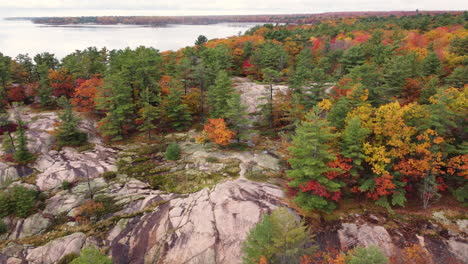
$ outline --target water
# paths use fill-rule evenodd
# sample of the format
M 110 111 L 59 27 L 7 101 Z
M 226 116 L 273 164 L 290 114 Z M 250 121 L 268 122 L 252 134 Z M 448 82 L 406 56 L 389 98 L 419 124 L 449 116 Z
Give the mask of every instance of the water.
M 100 48 L 105 47 L 109 49 L 120 49 L 128 47 L 134 48 L 142 45 L 155 48 L 161 51 L 172 50 L 176 50 L 188 46 L 192 46 L 199 35 L 205 35 L 208 39 L 217 38 L 221 38 L 236 35 L 240 32 L 243 32 L 256 25 L 252 23 L 225 23 L 209 25 L 169 25 L 166 27 L 150 27 L 127 25 L 88 25 L 66 26 L 50 26 L 33 24 L 32 22 L 19 20 L 14 21 L 0 19 L 0 52 L 7 56 L 14 57 L 19 54 L 23 54 L 27 53 L 32 57 L 36 54 L 46 51 L 55 54 L 58 58 L 62 58 L 68 54 L 77 50 L 81 50 L 91 46 Z

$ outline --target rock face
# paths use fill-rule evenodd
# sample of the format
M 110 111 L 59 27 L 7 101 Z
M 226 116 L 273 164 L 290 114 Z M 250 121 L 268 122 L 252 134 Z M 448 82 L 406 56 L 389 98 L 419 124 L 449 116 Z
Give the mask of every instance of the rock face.
M 74 234 L 60 238 L 48 243 L 45 245 L 31 250 L 28 254 L 26 258 L 27 261 L 32 264 L 53 264 L 58 262 L 64 256 L 72 253 L 79 254 L 80 251 L 84 244 L 87 236 L 83 233 L 76 233 Z
M 205 189 L 199 192 L 183 197 L 173 199 L 159 206 L 155 211 L 119 224 L 110 231 L 106 242 L 110 247 L 110 253 L 115 263 L 169 263 L 173 264 L 184 263 L 222 263 L 229 264 L 241 263 L 241 246 L 249 230 L 260 220 L 262 215 L 279 205 L 282 192 L 278 187 L 268 184 L 253 183 L 244 179 L 240 179 L 219 184 L 212 190 Z
M 338 231 L 338 235 L 341 245 L 341 249 L 347 249 L 352 248 L 356 246 L 362 246 L 366 247 L 372 245 L 376 245 L 380 247 L 384 252 L 389 257 L 393 256 L 396 252 L 390 235 L 384 227 L 380 226 L 373 226 L 366 224 L 360 226 L 356 224 L 352 223 L 343 223 L 342 228 Z
M 49 151 L 47 154 L 41 155 L 35 164 L 35 168 L 41 172 L 37 177 L 37 183 L 36 183 L 41 190 L 46 190 L 54 188 L 58 186 L 65 180 L 71 182 L 82 180 L 86 180 L 87 176 L 92 179 L 97 177 L 107 171 L 116 171 L 115 162 L 116 151 L 112 149 L 104 147 L 100 145 L 96 145 L 96 147 L 92 150 L 80 153 L 74 149 L 66 148 L 59 152 L 55 151 Z

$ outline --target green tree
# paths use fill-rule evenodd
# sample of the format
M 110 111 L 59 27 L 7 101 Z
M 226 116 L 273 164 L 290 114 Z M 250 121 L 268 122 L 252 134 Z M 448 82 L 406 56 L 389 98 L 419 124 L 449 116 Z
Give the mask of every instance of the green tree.
M 268 101 L 265 108 L 266 114 L 269 121 L 269 127 L 273 129 L 273 118 L 274 120 L 273 113 L 273 84 L 279 81 L 281 74 L 282 73 L 272 68 L 265 68 L 262 72 L 265 80 L 268 82 L 269 86 L 269 96 L 267 97 L 267 101 Z
M 196 41 L 195 40 L 195 45 L 197 46 L 201 46 L 207 42 L 208 41 L 207 37 L 203 35 L 199 35 Z
M 468 84 L 468 66 L 462 66 L 455 68 L 455 69 L 446 79 L 446 81 L 448 84 L 458 88 L 460 88 L 464 87 L 465 84 Z
M 165 155 L 167 160 L 176 160 L 180 159 L 180 154 L 181 150 L 179 145 L 177 143 L 173 142 L 174 143 L 170 143 L 167 148 L 166 151 Z
M 352 159 L 353 167 L 350 172 L 352 176 L 358 176 L 358 170 L 362 169 L 362 164 L 366 157 L 363 150 L 363 145 L 367 137 L 370 133 L 369 129 L 362 127 L 361 120 L 357 117 L 353 117 L 349 119 L 343 132 L 341 137 L 340 146 L 340 152 L 343 157 L 346 158 Z
M 347 72 L 348 74 L 351 69 L 355 67 L 363 64 L 365 60 L 365 52 L 362 45 L 356 45 L 358 46 L 353 46 L 345 51 L 340 61 L 342 64 L 344 71 L 345 75 Z
M 35 158 L 33 154 L 29 151 L 27 146 L 28 144 L 28 139 L 26 133 L 26 128 L 24 123 L 18 110 L 15 113 L 15 117 L 18 128 L 17 128 L 15 140 L 16 151 L 14 155 L 14 159 L 19 163 L 23 163 L 23 164 L 31 162 Z
M 284 47 L 280 44 L 272 41 L 266 41 L 265 43 L 259 46 L 252 56 L 253 62 L 256 65 L 262 70 L 268 68 L 273 70 L 280 71 L 287 67 L 288 58 L 288 54 Z
M 287 208 L 278 208 L 269 215 L 265 215 L 262 221 L 257 224 L 250 232 L 243 246 L 244 257 L 243 264 L 258 264 L 261 257 L 265 257 L 270 264 L 299 264 L 299 257 L 304 255 L 313 253 L 315 248 L 310 246 L 311 236 L 304 222 L 298 220 L 294 215 L 289 212 Z
M 158 108 L 154 106 L 149 103 L 146 103 L 139 111 L 139 118 L 141 122 L 141 123 L 138 127 L 138 129 L 142 132 L 146 132 L 148 136 L 148 139 L 151 139 L 151 131 L 157 127 L 154 123 L 154 122 L 158 117 Z
M 383 69 L 384 69 L 385 91 L 385 96 L 390 97 L 400 97 L 402 88 L 408 78 L 413 78 L 418 76 L 418 69 L 417 56 L 415 53 L 411 53 L 403 56 L 394 56 L 384 64 Z
M 162 120 L 163 120 L 173 129 L 180 131 L 186 128 L 191 124 L 192 118 L 188 106 L 182 102 L 182 96 L 183 96 L 181 88 L 174 84 L 169 85 L 169 93 L 167 97 L 162 99 L 162 103 L 158 107 L 159 114 Z
M 387 264 L 390 262 L 389 260 L 382 251 L 379 247 L 372 245 L 370 246 L 365 248 L 361 247 L 358 247 L 352 250 L 348 254 L 348 256 L 349 260 L 345 263 L 348 264 Z
M 306 120 L 301 123 L 297 128 L 292 141 L 292 145 L 289 150 L 292 156 L 288 161 L 292 169 L 287 172 L 288 177 L 290 178 L 289 187 L 298 188 L 298 193 L 294 200 L 298 205 L 305 209 L 310 210 L 318 209 L 324 211 L 330 211 L 334 209 L 336 205 L 318 192 L 310 191 L 305 191 L 300 187 L 304 187 L 309 183 L 323 187 L 330 192 L 334 192 L 339 191 L 341 184 L 327 178 L 324 174 L 335 170 L 328 166 L 329 163 L 337 158 L 329 151 L 330 147 L 328 144 L 335 136 L 331 131 L 328 122 L 320 117 L 319 109 L 316 107 L 306 115 Z
M 240 93 L 234 92 L 231 95 L 231 96 L 227 102 L 228 106 L 228 111 L 226 112 L 226 116 L 228 123 L 231 127 L 234 132 L 236 132 L 236 136 L 238 143 L 242 139 L 246 138 L 247 129 L 251 121 L 247 117 L 248 115 L 246 111 L 247 107 L 242 103 Z
M 63 96 L 58 99 L 58 104 L 64 109 L 63 113 L 59 115 L 61 122 L 56 134 L 57 142 L 59 147 L 68 146 L 79 146 L 83 144 L 87 141 L 87 134 L 82 132 L 78 128 L 78 124 L 79 118 L 76 117 L 73 112 L 72 107 L 69 101 L 66 97 Z
M 442 65 L 440 60 L 438 56 L 435 52 L 431 51 L 427 55 L 422 62 L 422 72 L 424 76 L 434 75 L 438 75 L 441 73 Z
M 49 70 L 54 70 L 58 65 L 58 61 L 55 57 L 55 55 L 47 52 L 43 52 L 45 53 L 38 54 L 33 58 L 36 64 L 34 70 L 37 77 L 36 77 L 39 81 L 39 87 L 38 94 L 40 102 L 43 107 L 48 107 L 52 106 L 54 102 L 52 98 L 52 92 L 53 88 L 49 85 L 49 81 L 48 76 Z
M 2 145 L 2 149 L 4 153 L 10 154 L 15 152 L 15 148 L 13 139 L 10 136 L 6 131 L 3 135 Z
M 225 71 L 220 71 L 213 85 L 209 87 L 208 94 L 208 100 L 210 108 L 210 118 L 225 118 L 227 113 L 229 109 L 228 101 L 231 97 L 233 92 L 232 84 L 227 72 Z
M 0 90 L 0 100 L 1 98 L 2 100 L 1 93 L 6 91 L 7 85 L 10 80 L 11 76 L 10 66 L 11 62 L 11 58 L 7 56 L 4 56 L 0 51 L 0 86 L 2 90 Z M 0 101 L 1 104 L 1 100 Z
M 32 214 L 35 206 L 38 193 L 37 191 L 18 185 L 17 185 L 12 188 L 12 200 L 14 211 L 17 217 L 25 218 Z
M 70 264 L 112 264 L 112 260 L 101 252 L 101 251 L 95 248 L 84 248 L 81 252 L 79 257 L 74 259 Z
M 99 131 L 105 136 L 107 136 L 114 140 L 119 140 L 123 138 L 124 134 L 124 127 L 131 124 L 134 116 L 135 106 L 132 100 L 128 100 L 132 97 L 132 87 L 126 84 L 120 74 L 112 74 L 114 75 L 109 75 L 105 78 L 103 87 L 100 88 L 99 93 L 99 97 L 97 100 L 97 108 L 106 112 L 106 116 L 99 122 Z

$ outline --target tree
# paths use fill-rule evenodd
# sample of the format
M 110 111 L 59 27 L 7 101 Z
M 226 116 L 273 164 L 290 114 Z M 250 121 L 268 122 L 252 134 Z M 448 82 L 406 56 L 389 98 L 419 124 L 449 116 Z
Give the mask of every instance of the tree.
M 97 249 L 95 248 L 84 248 L 81 252 L 79 257 L 73 260 L 70 264 L 98 264 L 96 263 L 103 264 L 112 264 L 112 260 Z
M 250 231 L 248 236 L 244 243 L 243 248 L 244 255 L 243 260 L 243 264 L 256 264 L 263 259 L 272 264 L 299 264 L 299 258 L 304 255 L 313 253 L 315 248 L 310 246 L 311 236 L 304 222 L 299 220 L 285 208 L 278 208 L 269 215 L 265 215 L 262 220 Z
M 468 84 L 468 66 L 459 66 L 461 67 L 457 67 L 446 79 L 447 83 L 457 88 L 461 88 L 465 86 L 464 85 Z
M 148 138 L 149 139 L 151 139 L 151 131 L 157 126 L 153 123 L 158 117 L 158 108 L 148 103 L 146 103 L 139 111 L 139 118 L 138 120 L 140 124 L 139 123 L 138 129 L 142 132 L 147 132 Z
M 34 155 L 29 151 L 27 146 L 28 144 L 28 139 L 26 133 L 26 128 L 24 123 L 18 110 L 15 111 L 15 116 L 16 122 L 18 126 L 16 133 L 16 138 L 15 136 L 16 142 L 15 141 L 16 150 L 14 155 L 14 159 L 19 163 L 25 164 L 30 162 L 35 159 Z
M 190 125 L 192 119 L 187 105 L 182 103 L 182 98 L 183 94 L 177 84 L 173 83 L 169 88 L 169 94 L 162 99 L 161 103 L 158 107 L 159 114 L 161 119 L 166 123 L 173 129 L 180 131 L 186 128 Z
M 252 56 L 253 64 L 259 67 L 261 72 L 262 71 L 267 68 L 269 68 L 273 70 L 280 71 L 286 68 L 288 60 L 288 54 L 284 47 L 279 43 L 271 41 L 266 41 L 265 43 L 259 46 Z
M 230 125 L 236 133 L 236 137 L 238 142 L 242 139 L 245 139 L 246 134 L 248 125 L 250 124 L 250 120 L 245 117 L 248 115 L 246 111 L 247 107 L 242 103 L 240 93 L 234 92 L 231 96 L 227 102 L 228 106 L 228 110 L 226 113 L 226 117 Z
M 210 118 L 225 118 L 227 113 L 229 109 L 228 102 L 229 98 L 231 97 L 233 92 L 232 85 L 231 81 L 226 71 L 220 71 L 217 76 L 214 85 L 209 87 L 208 96 L 208 100 L 210 108 Z
M 58 65 L 58 61 L 53 54 L 47 52 L 43 52 L 45 53 L 38 54 L 33 58 L 36 64 L 34 70 L 38 80 L 39 80 L 39 88 L 38 93 L 41 105 L 45 107 L 49 107 L 53 105 L 53 101 L 51 97 L 53 88 L 49 86 L 49 81 L 48 77 L 49 69 L 54 71 L 57 65 Z
M 52 95 L 58 98 L 58 97 L 65 96 L 68 98 L 72 97 L 74 92 L 73 77 L 66 68 L 62 68 L 58 70 L 52 70 L 50 69 L 48 73 L 49 86 L 52 87 Z
M 370 130 L 362 126 L 361 121 L 359 117 L 353 117 L 348 120 L 345 128 L 342 134 L 342 137 L 340 143 L 340 152 L 344 158 L 352 159 L 353 164 L 353 168 L 351 170 L 351 175 L 358 176 L 358 170 L 363 169 L 362 165 L 366 157 L 364 153 L 363 146 L 367 136 L 370 134 Z
M 424 76 L 437 75 L 441 74 L 442 65 L 438 56 L 435 52 L 431 51 L 426 56 L 422 62 L 422 72 Z
M 350 70 L 357 66 L 361 65 L 364 63 L 365 59 L 365 55 L 364 50 L 362 45 L 356 45 L 358 46 L 353 46 L 345 51 L 340 61 L 342 63 L 344 71 L 345 74 L 350 72 Z
M 5 132 L 3 135 L 2 145 L 2 149 L 5 154 L 11 154 L 15 152 L 15 148 L 13 139 L 9 136 L 8 132 Z
M 56 132 L 57 143 L 59 147 L 68 146 L 79 146 L 83 144 L 87 141 L 87 134 L 79 131 L 78 127 L 78 123 L 79 119 L 73 114 L 72 107 L 68 99 L 63 96 L 59 98 L 58 103 L 64 110 L 60 116 L 61 123 Z
M 269 94 L 268 101 L 266 109 L 267 115 L 268 115 L 269 125 L 270 128 L 273 128 L 273 123 L 274 119 L 273 112 L 273 84 L 277 82 L 281 76 L 281 73 L 271 68 L 267 68 L 262 71 L 263 72 L 264 78 L 269 84 Z
M 75 89 L 74 96 L 72 99 L 72 103 L 76 108 L 77 111 L 84 112 L 90 112 L 95 111 L 96 104 L 95 101 L 98 91 L 103 85 L 103 79 L 98 76 L 95 76 L 83 82 Z
M 348 253 L 348 256 L 349 260 L 345 263 L 350 264 L 387 264 L 390 262 L 389 260 L 385 255 L 379 247 L 372 245 L 371 246 L 365 248 L 361 247 L 358 247 L 352 250 Z
M 171 160 L 171 161 L 180 159 L 180 147 L 177 143 L 173 142 L 174 143 L 170 143 L 167 148 L 166 151 L 165 155 L 167 160 Z
M 217 144 L 222 146 L 226 146 L 229 145 L 232 139 L 235 135 L 235 132 L 229 130 L 225 123 L 224 119 L 221 118 L 217 119 L 208 119 L 207 125 L 206 123 L 204 127 L 204 132 L 208 135 L 211 141 Z
M 304 209 L 311 210 L 317 209 L 323 211 L 332 211 L 336 206 L 333 201 L 337 201 L 341 195 L 340 188 L 342 187 L 340 183 L 325 176 L 325 174 L 336 170 L 328 166 L 328 163 L 333 161 L 337 158 L 330 152 L 329 142 L 335 137 L 331 132 L 328 122 L 320 117 L 319 108 L 316 107 L 306 115 L 306 120 L 301 123 L 297 128 L 292 141 L 292 145 L 289 149 L 292 157 L 288 161 L 292 169 L 286 173 L 291 180 L 288 185 L 298 191 L 294 201 Z
M 97 100 L 97 108 L 106 112 L 106 116 L 102 119 L 98 125 L 99 131 L 105 136 L 107 136 L 114 140 L 119 140 L 123 138 L 126 128 L 134 117 L 135 107 L 132 100 L 128 100 L 132 97 L 132 88 L 127 84 L 124 81 L 120 74 L 112 74 L 105 78 L 103 87 L 99 89 Z
M 195 45 L 197 46 L 201 46 L 207 42 L 208 41 L 207 37 L 203 35 L 199 35 L 196 41 L 195 40 Z

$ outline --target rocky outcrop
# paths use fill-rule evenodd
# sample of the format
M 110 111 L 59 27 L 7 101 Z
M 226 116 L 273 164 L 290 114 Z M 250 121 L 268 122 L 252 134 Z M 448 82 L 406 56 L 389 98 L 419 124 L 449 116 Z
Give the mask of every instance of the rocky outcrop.
M 41 173 L 37 175 L 37 181 L 36 183 L 41 190 L 46 190 L 54 188 L 58 186 L 64 181 L 73 182 L 86 180 L 88 177 L 92 179 L 97 177 L 107 171 L 116 171 L 115 162 L 116 151 L 110 148 L 104 147 L 100 145 L 96 145 L 94 149 L 81 153 L 71 148 L 65 148 L 61 151 L 50 151 L 46 154 L 39 157 L 34 166 Z
M 15 227 L 11 228 L 13 230 L 8 237 L 8 239 L 15 239 L 22 238 L 34 235 L 41 234 L 51 225 L 51 219 L 44 217 L 41 213 L 37 213 L 25 219 L 9 219 L 8 224 Z
M 250 229 L 260 220 L 263 214 L 273 209 L 281 203 L 282 192 L 278 187 L 268 184 L 253 183 L 243 178 L 218 184 L 213 190 L 206 189 L 188 196 L 175 198 L 157 207 L 155 211 L 133 219 L 119 222 L 108 234 L 106 242 L 110 247 L 110 254 L 116 263 L 142 263 L 207 263 L 240 263 L 241 245 Z
M 67 255 L 72 253 L 79 254 L 84 244 L 87 236 L 83 233 L 76 233 L 71 235 L 60 238 L 50 242 L 43 246 L 30 250 L 27 255 L 26 260 L 31 264 L 53 264 L 58 262 L 62 258 Z
M 342 250 L 343 249 L 349 249 L 359 245 L 366 247 L 371 245 L 375 245 L 380 247 L 388 257 L 394 256 L 396 252 L 390 235 L 384 227 L 380 226 L 372 226 L 368 224 L 359 225 L 352 223 L 343 223 L 342 228 L 338 231 L 338 235 Z

